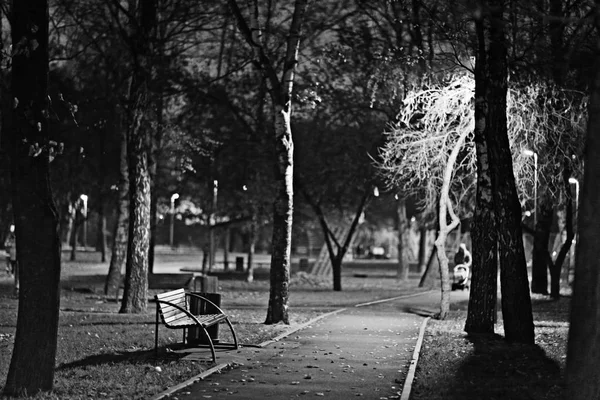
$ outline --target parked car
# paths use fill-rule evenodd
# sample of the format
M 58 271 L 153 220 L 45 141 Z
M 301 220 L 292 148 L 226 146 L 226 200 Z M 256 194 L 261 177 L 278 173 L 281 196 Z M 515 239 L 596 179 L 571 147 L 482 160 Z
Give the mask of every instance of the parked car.
M 368 258 L 377 259 L 390 259 L 389 254 L 387 254 L 385 248 L 381 246 L 370 246 L 368 254 Z

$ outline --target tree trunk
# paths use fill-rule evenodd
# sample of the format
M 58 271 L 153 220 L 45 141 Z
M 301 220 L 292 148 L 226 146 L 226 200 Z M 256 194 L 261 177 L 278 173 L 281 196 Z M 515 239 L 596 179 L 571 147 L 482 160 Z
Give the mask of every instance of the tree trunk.
M 436 317 L 442 320 L 445 319 L 449 311 L 450 295 L 451 288 L 449 276 L 449 261 L 446 252 L 445 244 L 449 233 L 459 225 L 460 220 L 454 212 L 452 203 L 449 196 L 450 186 L 455 163 L 459 152 L 463 145 L 468 132 L 465 130 L 453 145 L 445 167 L 442 186 L 440 190 L 438 213 L 438 224 L 439 226 L 438 235 L 435 241 L 436 252 L 439 263 L 440 276 L 441 280 L 441 291 L 440 312 Z M 451 219 L 449 224 L 447 221 L 449 215 Z
M 96 250 L 100 252 L 101 258 L 102 263 L 106 262 L 106 217 L 104 211 L 104 199 L 102 195 L 99 200 L 98 209 L 97 234 L 97 239 Z
M 148 261 L 148 269 L 150 274 L 154 273 L 155 248 L 156 242 L 158 198 L 156 181 L 157 177 L 157 172 L 160 167 L 160 157 L 162 145 L 162 139 L 164 128 L 163 117 L 164 101 L 162 91 L 162 86 L 159 83 L 156 95 L 156 133 L 153 137 L 151 148 L 149 155 L 149 169 L 151 189 L 150 220 L 150 235 Z M 157 79 L 160 83 L 162 77 L 158 75 Z
M 427 259 L 426 255 L 427 249 L 427 237 L 428 231 L 426 227 L 419 227 L 419 250 L 418 254 L 419 274 L 423 275 L 427 267 Z
M 450 285 L 448 261 L 445 245 L 448 234 L 460 224 L 460 220 L 456 215 L 449 195 L 450 191 L 451 181 L 457 157 L 465 142 L 468 131 L 465 130 L 452 145 L 452 150 L 448 157 L 444 171 L 442 186 L 440 190 L 438 210 L 438 235 L 435 241 L 436 252 L 439 263 L 441 282 L 441 292 L 440 311 L 436 318 L 445 319 L 449 310 L 450 293 L 451 287 Z M 450 215 L 450 222 L 447 221 Z
M 135 25 L 137 29 L 134 35 L 134 53 L 137 59 L 137 66 L 133 72 L 130 85 L 127 126 L 128 138 L 127 144 L 130 190 L 129 224 L 125 287 L 120 313 L 144 313 L 147 309 L 148 269 L 148 262 L 150 235 L 150 188 L 151 184 L 148 161 L 152 136 L 149 130 L 149 124 L 145 124 L 144 116 L 149 108 L 148 78 L 150 69 L 150 59 L 151 49 L 150 45 L 151 31 L 155 27 L 156 15 L 156 0 L 146 0 L 139 3 L 137 15 L 138 21 Z
M 423 41 L 423 35 L 421 29 L 421 19 L 420 14 L 421 4 L 421 0 L 412 0 L 412 31 L 411 29 L 412 37 L 411 44 L 416 48 L 418 56 L 417 57 L 418 73 L 421 78 L 426 71 L 427 66 L 426 64 L 425 51 Z
M 538 213 L 537 222 L 534 233 L 534 239 L 532 255 L 532 271 L 531 292 L 546 295 L 548 294 L 548 274 L 549 258 L 548 251 L 550 240 L 550 231 L 552 226 L 554 210 L 553 205 L 553 200 L 551 194 L 546 191 L 541 197 L 536 212 Z
M 494 333 L 494 325 L 496 318 L 498 263 L 497 254 L 497 237 L 494 219 L 494 209 L 490 169 L 487 146 L 484 134 L 487 127 L 486 122 L 488 108 L 485 96 L 487 88 L 486 58 L 485 37 L 482 19 L 476 19 L 476 27 L 478 42 L 478 50 L 475 68 L 476 85 L 475 92 L 475 123 L 474 138 L 476 154 L 477 180 L 476 201 L 472 224 L 472 256 L 471 287 L 465 331 L 470 334 L 483 334 Z
M 120 313 L 144 313 L 147 308 L 147 285 L 149 244 L 150 236 L 150 180 L 147 168 L 147 152 L 145 132 L 139 125 L 132 128 L 128 142 L 128 162 L 130 178 L 130 196 L 128 242 L 126 261 L 126 273 L 122 304 Z M 136 118 L 142 118 L 141 114 Z
M 565 161 L 565 165 L 563 171 L 563 189 L 566 195 L 566 203 L 564 227 L 566 230 L 566 236 L 564 242 L 561 247 L 555 260 L 550 266 L 551 282 L 551 290 L 550 294 L 553 299 L 560 299 L 560 282 L 562 266 L 570 250 L 574 236 L 573 225 L 573 214 L 572 195 L 570 189 L 569 179 L 571 176 L 571 168 L 569 168 L 568 161 Z
M 275 128 L 276 138 L 276 156 L 275 177 L 276 190 L 273 211 L 273 228 L 271 253 L 270 292 L 267 317 L 265 323 L 272 324 L 279 322 L 289 323 L 288 307 L 289 295 L 289 284 L 291 261 L 291 239 L 293 212 L 293 146 L 290 119 L 290 110 L 278 105 L 275 114 L 276 124 Z
M 600 358 L 597 353 L 600 348 L 600 325 L 597 320 L 600 313 L 600 271 L 598 264 L 600 257 L 600 226 L 598 222 L 600 218 L 600 165 L 600 96 L 600 56 L 596 50 L 594 76 L 590 92 L 587 133 L 584 157 L 584 173 L 581 192 L 578 224 L 579 232 L 576 248 L 575 278 L 571 303 L 571 315 L 568 342 L 565 398 L 571 400 L 600 399 Z M 596 29 L 600 29 L 600 0 L 596 0 L 595 17 Z M 596 38 L 596 45 L 600 47 L 600 39 Z
M 448 266 L 449 262 L 446 252 L 445 241 L 447 237 L 447 232 L 445 228 L 444 231 L 440 231 L 440 233 L 436 239 L 435 243 L 436 249 L 436 254 L 438 259 L 441 283 L 441 291 L 440 312 L 435 316 L 441 320 L 445 319 L 449 310 L 451 286 L 449 276 L 449 270 Z
M 229 270 L 229 256 L 230 238 L 231 232 L 228 226 L 224 229 L 224 252 L 223 257 L 224 269 L 225 271 Z
M 114 231 L 110 264 L 105 284 L 104 293 L 111 296 L 119 290 L 123 268 L 126 262 L 129 224 L 129 178 L 127 160 L 127 141 L 125 132 L 122 128 L 120 123 L 121 117 L 117 116 L 118 129 L 120 136 L 120 153 L 119 178 L 118 193 L 117 216 Z
M 340 257 L 338 254 L 337 256 L 331 259 L 332 270 L 334 291 L 341 291 L 342 289 L 342 281 L 341 277 L 342 269 L 342 261 L 343 257 Z
M 70 242 L 71 248 L 70 257 L 70 261 L 76 261 L 77 248 L 77 244 L 79 229 L 79 222 L 77 216 L 78 213 L 77 208 L 78 200 L 73 204 L 73 226 L 71 232 Z
M 209 251 L 210 246 L 209 242 L 206 242 L 203 247 L 202 249 L 203 253 L 202 264 L 202 273 L 205 274 L 208 272 L 209 265 L 210 261 L 210 249 Z
M 209 258 L 208 269 L 209 273 L 215 266 L 217 246 L 215 237 L 217 234 L 215 224 L 216 226 L 216 214 L 218 202 L 218 182 L 215 177 L 213 172 L 213 179 L 208 182 L 210 182 L 209 187 L 212 191 L 211 212 L 209 218 L 209 228 L 208 232 L 209 250 Z
M 255 64 L 268 81 L 268 87 L 273 109 L 275 141 L 274 173 L 275 187 L 273 213 L 273 228 L 271 250 L 270 290 L 268 310 L 265 324 L 282 322 L 289 324 L 288 308 L 291 259 L 291 239 L 293 212 L 293 145 L 291 125 L 291 114 L 292 92 L 300 42 L 300 34 L 308 4 L 308 0 L 296 0 L 289 30 L 286 36 L 286 50 L 281 79 L 279 79 L 275 64 L 270 60 L 267 49 L 262 46 L 258 17 L 259 7 L 258 1 L 248 2 L 250 13 L 250 25 L 246 20 L 240 9 L 236 0 L 229 0 L 229 5 L 240 31 L 254 53 Z
M 510 147 L 507 134 L 506 102 L 508 73 L 507 69 L 506 44 L 503 18 L 504 4 L 502 0 L 490 0 L 490 29 L 488 97 L 488 115 L 485 132 L 491 171 L 496 228 L 498 235 L 498 249 L 500 264 L 500 278 L 501 282 L 503 319 L 506 339 L 511 342 L 534 343 L 534 330 L 530 294 L 520 221 L 521 217 L 521 209 L 516 190 Z
M 397 200 L 397 217 L 398 239 L 398 246 L 397 244 L 398 254 L 397 279 L 403 281 L 407 281 L 409 277 L 408 245 L 407 235 L 407 231 L 409 227 L 409 223 L 406 214 L 406 204 L 404 200 Z
M 12 200 L 15 222 L 17 254 L 20 271 L 20 287 L 16 334 L 4 392 L 8 396 L 34 395 L 40 391 L 50 391 L 53 387 L 60 301 L 60 280 L 61 256 L 58 213 L 52 198 L 49 175 L 49 161 L 50 137 L 48 129 L 48 4 L 46 0 L 19 0 L 12 3 L 12 86 L 11 95 L 14 100 L 9 145 L 12 164 Z M 41 153 L 34 156 L 30 152 L 36 144 L 42 149 Z
M 74 208 L 72 204 L 68 202 L 67 206 L 67 210 L 64 214 L 69 215 L 62 220 L 66 222 L 66 227 L 63 238 L 65 246 L 71 246 L 71 242 L 72 232 L 74 228 L 75 219 Z M 67 198 L 70 198 L 70 195 L 68 195 Z M 11 219 L 12 221 L 12 216 Z
M 426 267 L 425 271 L 422 275 L 418 287 L 434 287 L 437 282 L 441 281 L 441 275 L 439 275 L 439 263 L 437 257 L 437 250 L 434 244 L 430 253 Z M 437 271 L 438 275 L 434 276 L 433 274 Z
M 105 205 L 105 200 L 106 196 L 105 192 L 107 169 L 106 162 L 106 157 L 101 157 L 98 163 L 98 170 L 97 182 L 99 189 L 97 192 L 97 213 L 98 217 L 97 222 L 97 232 L 95 250 L 100 252 L 102 263 L 106 262 L 106 228 Z M 106 141 L 110 134 L 109 131 L 112 127 L 109 121 L 105 121 L 104 134 L 98 135 L 98 146 L 101 154 L 106 154 Z
M 151 192 L 150 199 L 150 211 L 149 215 L 150 221 L 150 233 L 148 253 L 148 271 L 150 274 L 154 273 L 155 247 L 156 245 L 156 237 L 157 215 L 157 197 L 154 182 L 155 178 L 154 173 L 150 172 L 150 177 Z
M 254 278 L 254 264 L 253 260 L 255 252 L 256 237 L 257 229 L 257 223 L 256 216 L 253 214 L 251 222 L 249 235 L 248 240 L 247 267 L 247 273 L 246 282 L 253 282 Z

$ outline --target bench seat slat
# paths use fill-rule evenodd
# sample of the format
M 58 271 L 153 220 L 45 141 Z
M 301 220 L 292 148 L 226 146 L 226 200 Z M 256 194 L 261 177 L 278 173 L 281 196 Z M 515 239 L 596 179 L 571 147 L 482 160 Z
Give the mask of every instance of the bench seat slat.
M 173 315 L 180 314 L 184 314 L 182 311 L 174 307 L 164 307 L 162 311 L 162 313 L 165 318 Z M 183 306 L 182 306 L 179 306 L 185 309 L 187 308 Z
M 195 316 L 198 320 L 205 328 L 210 326 L 221 321 L 224 321 L 227 317 L 223 314 L 208 314 L 202 315 Z M 192 319 L 187 316 L 183 315 L 179 318 L 170 320 L 169 321 L 165 320 L 165 324 L 169 327 L 180 327 L 178 328 L 187 327 L 192 327 L 197 326 L 196 322 Z
M 190 317 L 185 314 L 181 313 L 180 314 L 174 315 L 168 316 L 170 317 L 164 317 L 163 315 L 163 320 L 166 325 L 168 325 L 180 320 L 185 320 L 189 319 L 189 320 L 193 321 Z
M 194 315 L 202 325 L 206 328 L 219 322 L 224 321 L 228 318 L 225 314 L 204 314 L 202 315 Z M 182 314 L 176 318 L 173 318 L 169 320 L 165 320 L 165 325 L 170 326 L 184 327 L 185 326 L 197 326 L 196 321 L 195 321 L 186 315 Z

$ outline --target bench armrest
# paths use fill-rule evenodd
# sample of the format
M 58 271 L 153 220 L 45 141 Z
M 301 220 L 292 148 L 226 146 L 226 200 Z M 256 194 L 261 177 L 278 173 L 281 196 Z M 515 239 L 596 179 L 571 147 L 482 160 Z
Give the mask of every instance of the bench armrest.
M 175 308 L 181 311 L 187 315 L 185 316 L 187 316 L 194 320 L 198 325 L 202 326 L 201 322 L 197 319 L 198 318 L 189 312 L 189 311 L 182 307 L 176 304 L 167 301 L 156 299 L 155 300 L 157 304 L 157 308 L 159 307 L 159 303 L 161 303 L 166 304 Z
M 206 302 L 211 305 L 222 314 L 226 315 L 225 314 L 221 308 L 216 305 L 216 304 L 205 297 L 194 293 L 185 293 L 186 296 L 194 297 Z

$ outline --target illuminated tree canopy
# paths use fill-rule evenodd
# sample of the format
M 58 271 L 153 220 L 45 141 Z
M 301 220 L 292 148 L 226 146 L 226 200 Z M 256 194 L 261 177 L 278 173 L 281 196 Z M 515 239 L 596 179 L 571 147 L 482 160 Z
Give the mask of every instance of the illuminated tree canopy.
M 466 141 L 453 169 L 450 195 L 464 218 L 468 217 L 475 179 L 475 156 L 472 134 L 474 127 L 474 92 L 475 82 L 471 74 L 464 73 L 449 76 L 438 80 L 431 79 L 423 89 L 409 91 L 398 113 L 398 123 L 386 132 L 388 141 L 381 151 L 381 161 L 377 166 L 389 187 L 399 188 L 407 196 L 413 196 L 423 209 L 431 209 L 437 203 L 445 169 L 450 151 L 464 131 L 468 131 Z M 507 112 L 509 137 L 513 158 L 514 173 L 522 205 L 533 196 L 534 175 L 532 159 L 522 151 L 535 148 L 540 157 L 539 185 L 546 185 L 555 188 L 561 178 L 555 173 L 543 173 L 562 166 L 562 160 L 581 154 L 582 140 L 586 122 L 586 98 L 582 93 L 562 90 L 543 84 L 535 84 L 509 87 Z M 550 148 L 548 142 L 557 143 Z

